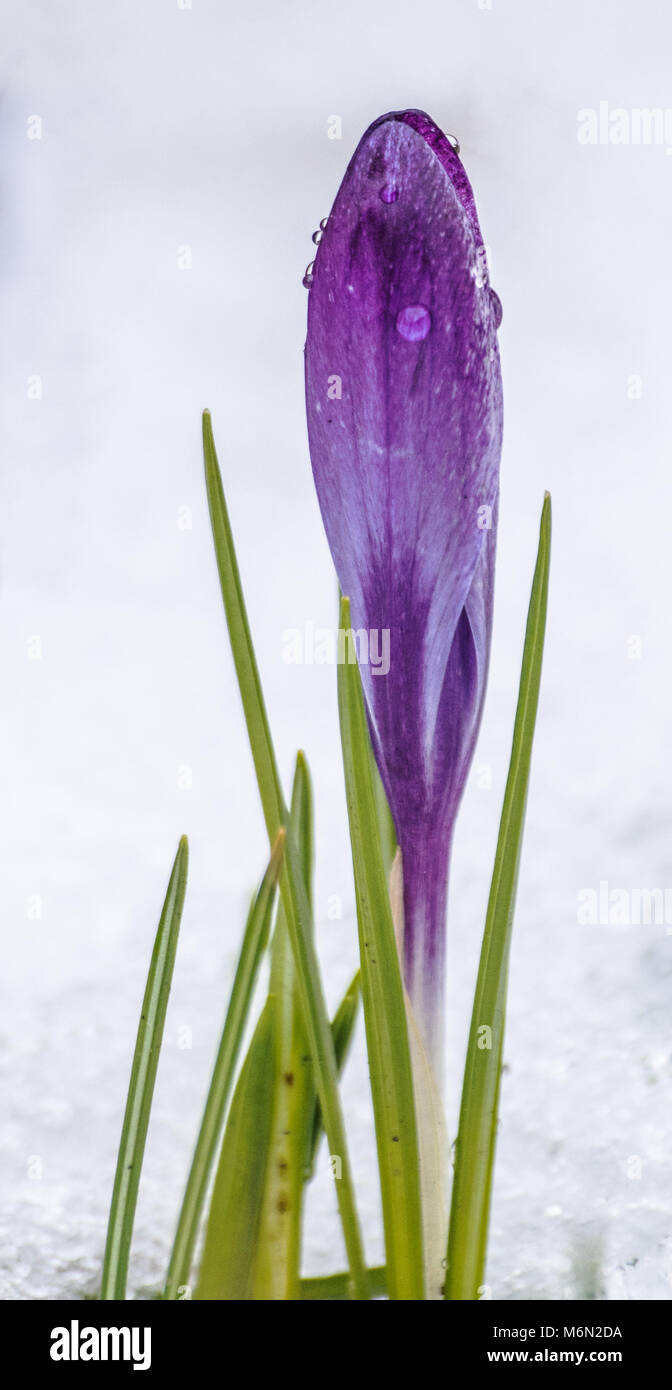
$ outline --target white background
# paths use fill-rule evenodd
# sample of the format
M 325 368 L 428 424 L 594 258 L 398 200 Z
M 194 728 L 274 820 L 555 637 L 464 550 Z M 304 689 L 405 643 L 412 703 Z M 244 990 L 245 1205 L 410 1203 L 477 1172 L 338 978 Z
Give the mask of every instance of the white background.
M 663 888 L 670 883 L 670 325 L 671 153 L 664 145 L 580 145 L 576 132 L 580 108 L 670 107 L 670 22 L 664 2 L 613 3 L 439 0 L 229 5 L 211 0 L 124 0 L 3 3 L 0 126 L 2 333 L 2 764 L 1 830 L 2 1290 L 4 1298 L 73 1298 L 96 1285 L 137 1014 L 156 921 L 179 834 L 191 836 L 191 878 L 137 1217 L 131 1287 L 160 1279 L 231 978 L 242 917 L 264 857 L 264 838 L 221 611 L 202 482 L 200 409 L 211 407 L 280 764 L 288 779 L 297 746 L 309 753 L 317 798 L 317 919 L 330 1000 L 337 1001 L 357 953 L 332 669 L 282 664 L 283 630 L 333 620 L 335 583 L 313 491 L 303 418 L 304 269 L 354 146 L 370 121 L 389 108 L 422 107 L 461 141 L 504 310 L 502 337 L 506 423 L 492 676 L 476 764 L 492 767 L 490 791 L 472 774 L 462 809 L 452 875 L 449 932 L 449 1116 L 452 1129 L 511 731 L 523 630 L 543 488 L 553 491 L 554 544 L 547 652 L 511 965 L 510 1010 L 488 1278 L 495 1298 L 670 1297 L 672 1272 L 672 936 L 662 927 L 579 926 L 576 895 L 586 887 Z M 382 1258 L 362 1035 L 343 1089 L 369 1257 Z M 325 1153 L 307 1212 L 306 1270 L 336 1269 L 344 1261 Z M 328 116 L 342 117 L 342 140 L 327 139 Z M 342 920 L 326 917 L 331 894 L 343 897 Z M 33 115 L 43 120 L 41 141 L 26 138 Z M 42 377 L 42 400 L 27 396 L 33 376 Z M 628 399 L 631 376 L 641 377 L 641 399 Z M 192 269 L 178 268 L 182 246 L 191 247 Z

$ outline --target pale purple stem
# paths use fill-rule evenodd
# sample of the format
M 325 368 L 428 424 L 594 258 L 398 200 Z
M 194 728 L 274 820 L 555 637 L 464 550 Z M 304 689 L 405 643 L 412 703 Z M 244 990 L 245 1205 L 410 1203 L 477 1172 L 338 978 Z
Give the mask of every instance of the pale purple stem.
M 446 916 L 447 905 L 449 846 L 439 845 L 417 833 L 403 838 L 401 849 L 404 883 L 404 977 L 415 1015 L 439 1088 L 442 1082 L 444 1067 Z

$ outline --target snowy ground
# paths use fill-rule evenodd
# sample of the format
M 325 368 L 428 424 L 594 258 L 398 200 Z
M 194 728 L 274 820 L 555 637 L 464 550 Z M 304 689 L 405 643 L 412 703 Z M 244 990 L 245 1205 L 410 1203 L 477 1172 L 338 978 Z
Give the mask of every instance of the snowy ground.
M 586 888 L 663 889 L 670 884 L 670 424 L 669 255 L 672 163 L 667 143 L 580 144 L 579 111 L 668 106 L 670 19 L 659 2 L 528 6 L 517 0 L 438 0 L 263 4 L 120 0 L 115 6 L 2 0 L 2 471 L 2 1047 L 0 1287 L 4 1298 L 61 1299 L 96 1286 L 133 1036 L 153 932 L 179 833 L 191 835 L 191 879 L 140 1199 L 132 1284 L 160 1278 L 228 989 L 243 912 L 263 859 L 264 841 L 220 609 L 202 485 L 199 410 L 212 409 L 277 745 L 288 777 L 294 748 L 307 748 L 317 792 L 319 943 L 332 1002 L 355 964 L 353 901 L 338 749 L 333 668 L 284 665 L 283 631 L 333 619 L 334 581 L 310 479 L 302 406 L 303 268 L 353 147 L 368 122 L 386 109 L 421 105 L 460 139 L 491 251 L 493 282 L 502 299 L 506 427 L 495 638 L 486 719 L 460 822 L 451 888 L 449 1077 L 452 1126 L 505 769 L 542 489 L 554 493 L 554 548 L 548 644 L 511 970 L 510 1010 L 488 1278 L 494 1298 L 670 1298 L 672 1278 L 672 926 L 581 925 L 576 898 Z M 381 1258 L 362 1037 L 344 1091 L 369 1256 Z M 334 1269 L 343 1262 L 332 1188 L 324 1156 L 308 1208 L 306 1269 Z M 327 139 L 328 118 L 340 115 L 343 139 Z M 331 896 L 342 897 L 342 919 L 327 917 Z

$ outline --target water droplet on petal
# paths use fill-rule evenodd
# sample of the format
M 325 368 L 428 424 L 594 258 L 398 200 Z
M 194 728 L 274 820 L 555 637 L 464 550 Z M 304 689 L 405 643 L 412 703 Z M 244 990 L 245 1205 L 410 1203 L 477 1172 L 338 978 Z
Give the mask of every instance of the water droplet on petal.
M 502 322 L 503 312 L 502 305 L 498 295 L 491 287 L 489 291 L 491 305 L 495 320 L 495 325 L 498 329 Z
M 321 219 L 319 226 L 323 232 L 326 228 L 328 220 L 328 217 L 324 217 L 326 218 Z
M 458 156 L 460 153 L 460 143 L 457 137 L 451 134 L 447 134 L 447 138 L 453 149 Z
M 307 267 L 302 281 L 303 287 L 307 289 L 310 289 L 313 283 L 313 270 L 315 262 L 313 260 Z
M 379 194 L 381 200 L 387 204 L 392 204 L 398 199 L 399 191 L 397 187 L 391 184 L 387 184 L 380 189 Z
M 416 304 L 407 307 L 400 311 L 396 320 L 396 328 L 400 335 L 408 341 L 413 342 L 424 340 L 431 330 L 432 322 L 430 311 L 423 304 Z
M 322 238 L 323 232 L 321 228 L 318 228 L 312 235 L 312 242 L 316 245 L 318 245 Z

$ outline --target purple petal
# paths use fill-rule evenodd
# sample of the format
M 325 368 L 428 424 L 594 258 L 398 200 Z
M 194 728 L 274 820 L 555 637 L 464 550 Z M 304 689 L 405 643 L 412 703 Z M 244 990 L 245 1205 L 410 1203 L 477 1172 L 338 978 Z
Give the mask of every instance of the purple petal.
M 374 748 L 396 824 L 404 862 L 407 976 L 412 982 L 422 961 L 425 974 L 441 977 L 447 865 L 453 822 L 474 746 L 485 686 L 490 635 L 502 409 L 501 380 L 497 342 L 498 304 L 488 285 L 485 255 L 471 187 L 456 151 L 428 116 L 418 111 L 385 115 L 366 131 L 348 167 L 316 256 L 309 302 L 306 353 L 306 394 L 310 450 L 318 498 L 342 590 L 350 596 L 353 627 L 390 633 L 390 671 L 384 676 L 363 663 L 362 676 Z

